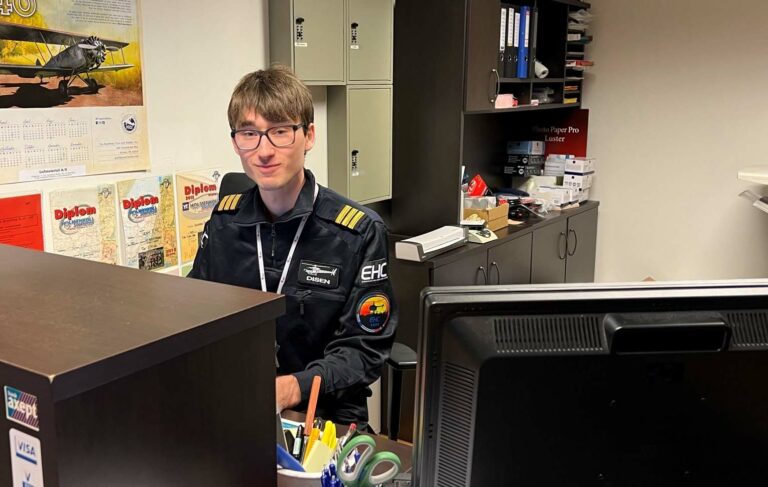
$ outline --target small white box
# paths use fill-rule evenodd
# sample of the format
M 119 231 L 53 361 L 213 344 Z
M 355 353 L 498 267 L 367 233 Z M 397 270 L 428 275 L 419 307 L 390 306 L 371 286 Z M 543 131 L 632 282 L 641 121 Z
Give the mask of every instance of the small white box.
M 578 173 L 582 174 L 595 172 L 595 159 L 581 158 L 570 158 L 565 161 L 565 167 L 564 169 L 565 173 Z
M 587 189 L 591 187 L 593 182 L 594 173 L 581 174 L 565 173 L 563 180 L 563 186 L 575 189 Z
M 564 175 L 566 165 L 564 159 L 548 159 L 545 161 L 544 176 L 551 176 L 560 177 Z
M 577 192 L 577 198 L 580 203 L 588 200 L 590 191 L 587 187 L 587 189 L 584 189 Z
M 538 193 L 533 197 L 540 197 L 552 201 L 553 204 L 557 206 L 563 206 L 575 201 L 577 201 L 574 190 L 570 188 L 562 186 L 540 186 Z

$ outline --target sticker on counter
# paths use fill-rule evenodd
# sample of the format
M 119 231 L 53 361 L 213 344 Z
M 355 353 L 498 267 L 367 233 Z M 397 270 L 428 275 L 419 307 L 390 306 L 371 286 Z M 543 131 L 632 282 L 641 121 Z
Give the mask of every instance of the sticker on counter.
M 7 419 L 28 427 L 39 432 L 38 404 L 37 397 L 9 386 L 4 386 L 4 400 Z
M 12 428 L 9 431 L 12 478 L 12 487 L 44 487 L 43 478 L 42 460 L 41 443 L 39 439 Z

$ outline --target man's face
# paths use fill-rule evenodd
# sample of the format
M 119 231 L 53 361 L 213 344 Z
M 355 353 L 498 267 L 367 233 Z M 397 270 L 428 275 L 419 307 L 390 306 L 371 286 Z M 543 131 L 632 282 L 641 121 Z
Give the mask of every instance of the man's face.
M 233 140 L 233 147 L 240 158 L 245 172 L 257 184 L 261 191 L 279 190 L 284 188 L 297 178 L 304 168 L 305 152 L 310 150 L 314 146 L 315 137 L 314 124 L 310 124 L 305 135 L 303 128 L 296 130 L 294 143 L 286 147 L 274 147 L 266 136 L 262 136 L 261 142 L 256 149 L 248 150 L 240 150 Z M 250 129 L 265 131 L 272 127 L 291 125 L 301 123 L 294 120 L 288 120 L 277 122 L 271 122 L 251 111 L 246 113 L 240 126 L 235 130 Z

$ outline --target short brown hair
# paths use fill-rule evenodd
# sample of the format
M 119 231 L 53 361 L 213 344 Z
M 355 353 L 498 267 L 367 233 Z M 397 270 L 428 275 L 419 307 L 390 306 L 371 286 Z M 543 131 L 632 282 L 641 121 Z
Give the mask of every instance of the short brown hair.
M 230 128 L 234 130 L 243 123 L 243 118 L 247 112 L 252 111 L 272 122 L 278 122 L 288 120 L 297 120 L 305 126 L 304 131 L 314 121 L 314 112 L 311 93 L 304 83 L 295 76 L 291 69 L 284 65 L 274 64 L 267 69 L 255 71 L 244 76 L 237 85 L 232 95 L 228 109 L 228 116 Z

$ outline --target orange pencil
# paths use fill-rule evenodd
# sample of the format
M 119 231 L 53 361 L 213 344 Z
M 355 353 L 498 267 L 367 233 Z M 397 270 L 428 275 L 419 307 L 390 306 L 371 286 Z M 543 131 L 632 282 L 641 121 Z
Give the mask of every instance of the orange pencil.
M 305 429 L 304 434 L 309 435 L 313 428 L 314 419 L 317 403 L 319 396 L 321 381 L 321 377 L 317 374 L 313 379 L 310 395 L 307 411 L 305 422 Z

